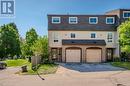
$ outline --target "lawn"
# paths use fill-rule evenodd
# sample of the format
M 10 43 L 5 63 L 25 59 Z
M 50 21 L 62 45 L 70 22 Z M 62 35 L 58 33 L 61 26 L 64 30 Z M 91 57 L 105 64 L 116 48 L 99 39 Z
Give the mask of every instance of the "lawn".
M 26 65 L 30 65 L 30 64 L 27 60 L 23 59 L 17 59 L 15 60 L 7 60 L 3 61 L 6 62 L 8 67 L 14 67 Z
M 34 71 L 30 68 L 28 68 L 28 72 L 22 73 L 23 74 L 29 74 L 33 75 L 37 74 L 37 72 L 40 74 L 52 74 L 56 72 L 58 67 L 58 65 L 54 64 L 41 64 L 38 69 L 37 71 Z
M 40 64 L 37 71 L 34 71 L 30 68 L 32 68 L 32 64 L 30 63 L 25 59 L 19 59 L 15 60 L 7 60 L 3 62 L 6 62 L 8 67 L 16 67 L 20 66 L 20 67 L 24 65 L 27 65 L 28 72 L 22 73 L 21 70 L 15 73 L 18 74 L 24 74 L 27 75 L 25 74 L 29 75 L 33 75 L 37 74 L 37 72 L 40 74 L 52 74 L 56 72 L 58 67 L 58 65 L 54 64 Z
M 130 70 L 130 62 L 111 62 L 111 65 L 118 67 L 120 67 L 125 68 Z

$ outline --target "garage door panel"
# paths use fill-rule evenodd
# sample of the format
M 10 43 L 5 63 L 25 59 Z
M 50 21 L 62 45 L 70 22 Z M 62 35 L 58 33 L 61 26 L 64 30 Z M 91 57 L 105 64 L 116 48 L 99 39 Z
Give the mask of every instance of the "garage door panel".
M 80 62 L 81 52 L 81 50 L 79 49 L 67 49 L 66 52 L 66 62 Z
M 86 54 L 86 58 L 87 62 L 101 62 L 101 49 L 87 49 Z

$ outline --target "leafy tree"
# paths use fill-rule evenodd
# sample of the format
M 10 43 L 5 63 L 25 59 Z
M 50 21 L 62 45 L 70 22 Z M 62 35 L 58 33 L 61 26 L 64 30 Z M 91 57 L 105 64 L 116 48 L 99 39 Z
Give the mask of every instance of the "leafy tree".
M 123 23 L 118 27 L 119 31 L 119 42 L 121 46 L 122 51 L 128 53 L 130 53 L 130 20 L 128 20 Z
M 4 52 L 4 47 L 2 43 L 2 35 L 1 37 L 2 33 L 2 29 L 4 26 L 4 25 L 0 27 L 0 59 L 1 61 L 4 57 L 5 51 Z
M 37 33 L 36 33 L 35 29 L 31 28 L 33 29 L 31 29 L 27 32 L 26 33 L 26 43 L 23 45 L 24 49 L 23 47 L 24 50 L 22 51 L 27 53 L 25 53 L 26 55 L 27 56 L 32 56 L 33 54 L 32 50 L 31 49 L 32 45 L 34 44 L 38 37 Z
M 48 55 L 49 57 L 48 48 L 48 40 L 47 36 L 42 36 L 44 37 L 39 37 L 37 41 L 36 42 L 35 44 L 34 42 L 34 46 L 33 44 L 32 49 L 35 55 L 38 56 L 42 56 L 42 60 L 44 61 L 48 61 L 49 60 Z
M 0 51 L 3 56 L 1 57 L 7 58 L 9 56 L 13 58 L 15 55 L 18 56 L 20 55 L 21 51 L 20 50 L 20 46 L 19 35 L 18 30 L 15 24 L 13 23 L 9 23 L 9 24 L 1 26 L 0 35 L 1 33 L 0 38 L 0 42 L 1 40 L 0 44 L 1 48 Z
M 15 55 L 19 56 L 21 53 L 20 44 L 20 40 L 19 33 L 17 27 L 15 23 L 10 23 L 7 25 L 11 27 L 10 28 L 14 29 L 13 30 L 12 34 L 14 38 L 11 39 L 15 40 L 13 42 L 14 45 L 12 50 L 14 54 Z

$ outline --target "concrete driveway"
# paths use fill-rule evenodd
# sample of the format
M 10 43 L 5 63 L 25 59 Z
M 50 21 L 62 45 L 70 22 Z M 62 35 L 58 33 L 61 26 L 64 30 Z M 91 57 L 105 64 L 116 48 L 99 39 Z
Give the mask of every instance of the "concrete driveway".
M 8 68 L 5 70 L 0 71 L 0 86 L 117 86 L 117 84 L 124 84 L 118 86 L 130 86 L 130 71 L 119 68 L 113 67 L 108 64 L 97 64 L 97 66 L 93 64 L 60 64 L 60 65 L 56 73 L 57 74 L 43 75 L 41 76 L 45 78 L 45 80 L 41 80 L 37 75 L 21 75 L 13 74 L 17 71 L 21 69 L 19 68 Z M 91 72 L 90 73 L 87 69 L 86 70 L 84 69 L 88 67 L 89 66 Z M 112 70 L 106 70 L 107 68 L 110 69 L 114 69 Z M 83 71 L 78 70 L 81 68 L 78 67 L 82 67 L 81 70 Z M 95 69 L 96 68 L 100 68 L 101 70 L 97 69 L 95 70 Z M 102 70 L 102 68 L 103 66 L 104 70 Z M 96 67 L 95 68 L 90 68 L 92 67 Z M 92 71 L 93 69 L 95 71 Z

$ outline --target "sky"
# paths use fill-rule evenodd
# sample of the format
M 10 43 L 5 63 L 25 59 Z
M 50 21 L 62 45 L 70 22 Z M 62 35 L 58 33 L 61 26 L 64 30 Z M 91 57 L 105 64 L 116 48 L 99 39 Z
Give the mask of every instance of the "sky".
M 19 32 L 20 36 L 25 37 L 26 32 L 31 28 L 35 28 L 35 29 L 40 36 L 46 35 L 48 34 L 47 29 L 48 24 L 47 23 L 47 14 L 81 14 L 103 14 L 108 11 L 121 8 L 125 8 L 129 9 L 130 7 L 130 0 L 15 0 L 15 17 L 13 18 L 0 18 L 0 26 L 4 24 L 9 24 L 7 23 L 13 22 L 17 25 Z

